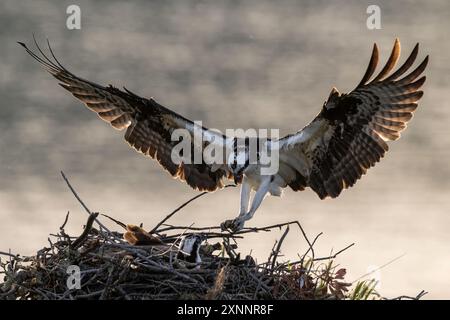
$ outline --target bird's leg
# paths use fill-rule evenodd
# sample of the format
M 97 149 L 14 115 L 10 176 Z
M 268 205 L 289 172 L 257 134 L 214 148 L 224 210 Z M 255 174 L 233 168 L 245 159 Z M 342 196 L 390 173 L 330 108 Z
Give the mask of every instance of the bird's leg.
M 248 180 L 244 175 L 242 182 L 240 192 L 240 211 L 239 215 L 236 219 L 228 220 L 227 220 L 221 224 L 221 226 L 222 230 L 231 229 L 233 229 L 234 224 L 237 219 L 246 215 L 248 209 L 251 191 L 251 187 L 249 183 L 248 184 Z
M 241 187 L 240 192 L 240 211 L 239 216 L 242 216 L 246 214 L 248 209 L 250 197 L 251 189 L 250 185 L 247 180 L 248 179 L 244 176 Z
M 269 190 L 271 179 L 269 178 L 263 181 L 260 185 L 253 199 L 251 204 L 250 211 L 244 214 L 241 213 L 237 218 L 231 221 L 229 220 L 225 221 L 222 225 L 222 229 L 229 229 L 235 232 L 241 230 L 244 226 L 244 222 L 251 219 Z
M 253 199 L 249 212 L 243 216 L 244 220 L 245 221 L 250 220 L 253 216 L 256 211 L 259 207 L 269 190 L 271 179 L 267 177 L 260 185 Z

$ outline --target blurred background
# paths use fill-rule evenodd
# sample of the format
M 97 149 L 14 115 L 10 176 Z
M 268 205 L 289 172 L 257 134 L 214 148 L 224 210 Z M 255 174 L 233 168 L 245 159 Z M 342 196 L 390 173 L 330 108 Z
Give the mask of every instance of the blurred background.
M 381 50 L 381 62 L 386 61 L 396 36 L 401 39 L 403 62 L 416 42 L 420 42 L 419 60 L 430 54 L 425 93 L 413 120 L 398 142 L 390 144 L 390 153 L 351 189 L 345 191 L 338 199 L 321 201 L 311 190 L 295 193 L 287 189 L 282 199 L 267 198 L 248 226 L 261 226 L 299 219 L 311 239 L 320 232 L 324 233 L 316 245 L 316 255 L 325 256 L 355 241 L 355 246 L 340 255 L 336 261 L 348 271 L 347 280 L 352 281 L 397 257 L 401 257 L 378 272 L 379 290 L 383 296 L 416 295 L 422 289 L 429 291 L 427 298 L 450 298 L 450 232 L 450 198 L 450 105 L 446 98 L 450 81 L 450 44 L 448 40 L 450 5 L 448 1 L 313 1 L 132 1 L 34 1 L 2 0 L 0 6 L 0 250 L 29 255 L 46 244 L 48 234 L 57 231 L 69 210 L 68 233 L 79 234 L 87 217 L 60 177 L 60 170 L 64 171 L 90 209 L 108 214 L 121 221 L 151 227 L 177 206 L 197 193 L 184 184 L 173 180 L 154 162 L 134 152 L 123 140 L 123 135 L 109 127 L 68 93 L 16 44 L 16 40 L 32 44 L 32 32 L 42 44 L 48 36 L 56 54 L 67 68 L 82 77 L 100 83 L 126 87 L 139 94 L 150 97 L 193 120 L 203 120 L 204 125 L 223 130 L 227 128 L 279 128 L 283 135 L 300 129 L 317 114 L 333 86 L 344 92 L 353 89 L 362 77 L 369 60 L 373 42 L 377 42 Z M 199 226 L 214 225 L 236 216 L 239 204 L 238 189 L 225 189 L 197 200 L 173 218 L 174 224 Z M 282 234 L 275 232 L 248 236 L 239 244 L 244 255 L 251 251 L 260 260 L 267 258 L 274 241 Z M 284 259 L 293 259 L 308 248 L 299 232 L 293 227 L 283 246 Z M 368 30 L 366 7 L 375 3 L 381 7 L 381 30 Z M 66 9 L 71 3 L 81 7 L 81 30 L 68 30 Z

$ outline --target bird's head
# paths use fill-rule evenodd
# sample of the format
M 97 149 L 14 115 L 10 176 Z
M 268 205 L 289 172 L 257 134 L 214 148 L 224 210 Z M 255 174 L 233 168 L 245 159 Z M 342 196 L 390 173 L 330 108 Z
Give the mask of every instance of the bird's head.
M 207 238 L 202 234 L 192 234 L 183 238 L 179 246 L 180 250 L 178 256 L 180 258 L 184 256 L 185 259 L 190 262 L 201 262 L 200 254 L 199 252 L 201 244 Z
M 249 165 L 249 156 L 248 147 L 246 146 L 241 147 L 243 148 L 236 148 L 234 153 L 230 155 L 229 163 L 229 167 L 232 173 L 233 173 L 234 179 L 235 184 L 238 184 L 242 182 L 243 176 L 245 172 L 245 171 Z

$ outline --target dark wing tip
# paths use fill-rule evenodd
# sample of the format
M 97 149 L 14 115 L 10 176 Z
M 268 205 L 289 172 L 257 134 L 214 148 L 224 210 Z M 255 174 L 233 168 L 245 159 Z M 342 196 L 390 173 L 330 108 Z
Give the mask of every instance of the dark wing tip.
M 419 68 L 423 71 L 419 72 L 422 73 L 424 71 L 428 64 L 429 60 L 429 56 L 428 54 L 419 66 L 418 68 Z
M 397 63 L 400 56 L 401 48 L 400 42 L 398 38 L 396 38 L 390 55 L 385 65 L 378 75 L 370 82 L 372 83 L 383 80 L 384 77 L 388 75 L 390 71 L 394 68 Z
M 424 72 L 428 63 L 429 59 L 429 55 L 427 55 L 424 60 L 420 63 L 420 65 L 409 74 L 407 75 L 403 78 L 399 80 L 398 81 L 399 84 L 405 84 L 409 83 L 413 81 Z
M 419 47 L 419 43 L 416 43 L 416 44 L 411 53 L 407 59 L 403 64 L 403 65 L 399 67 L 396 71 L 386 78 L 385 77 L 384 81 L 393 81 L 395 80 L 404 74 L 413 64 L 418 54 Z
M 65 70 L 59 64 L 57 60 L 55 60 L 57 64 L 56 64 L 51 60 L 45 54 L 42 50 L 37 43 L 35 38 L 33 34 L 33 38 L 38 52 L 36 53 L 29 49 L 27 45 L 25 43 L 18 41 L 17 43 L 25 49 L 28 54 L 42 65 L 49 72 L 54 75 L 56 73 L 62 70 Z
M 368 81 L 375 71 L 379 58 L 379 52 L 378 47 L 376 43 L 374 43 L 372 51 L 372 53 L 369 64 L 363 77 L 357 87 L 365 85 L 367 81 Z
M 416 90 L 422 87 L 424 83 L 425 83 L 427 78 L 426 77 L 425 75 L 421 77 L 413 83 L 414 87 L 415 90 L 416 88 Z

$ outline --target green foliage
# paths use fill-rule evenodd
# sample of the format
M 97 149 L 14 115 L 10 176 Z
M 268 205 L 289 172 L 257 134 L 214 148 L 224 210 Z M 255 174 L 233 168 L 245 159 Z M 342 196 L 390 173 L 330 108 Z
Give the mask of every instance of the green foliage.
M 380 298 L 379 294 L 376 292 L 375 288 L 378 282 L 373 279 L 370 280 L 358 281 L 353 289 L 350 293 L 348 297 L 351 300 L 371 300 Z

